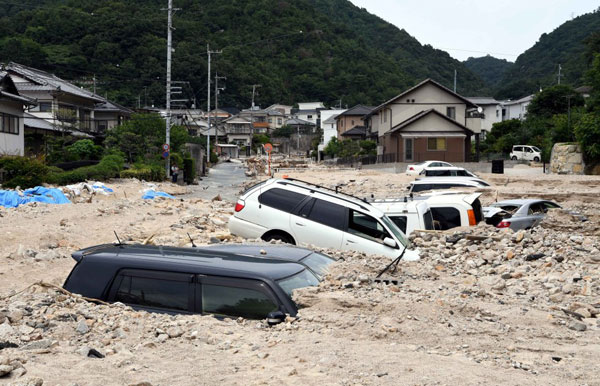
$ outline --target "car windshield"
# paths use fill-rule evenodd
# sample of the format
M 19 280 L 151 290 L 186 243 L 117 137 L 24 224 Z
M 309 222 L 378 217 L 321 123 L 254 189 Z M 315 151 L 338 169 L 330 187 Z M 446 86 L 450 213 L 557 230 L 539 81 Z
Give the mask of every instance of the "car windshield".
M 291 297 L 294 290 L 300 288 L 312 286 L 316 286 L 319 284 L 319 280 L 309 269 L 304 269 L 304 270 L 290 277 L 284 279 L 278 280 L 278 283 L 283 290 Z
M 408 243 L 408 241 L 405 235 L 387 215 L 385 215 L 381 217 L 381 219 L 386 226 L 402 245 L 402 246 L 407 247 Z
M 322 280 L 324 276 L 328 273 L 328 268 L 335 260 L 325 255 L 315 252 L 302 259 L 301 262 L 302 263 L 309 267 L 312 272 L 317 276 L 319 280 Z

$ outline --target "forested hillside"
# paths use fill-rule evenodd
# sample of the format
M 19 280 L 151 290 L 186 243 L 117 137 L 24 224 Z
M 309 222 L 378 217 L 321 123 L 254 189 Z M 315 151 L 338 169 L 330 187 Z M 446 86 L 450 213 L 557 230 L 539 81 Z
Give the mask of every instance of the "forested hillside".
M 582 85 L 585 72 L 589 69 L 592 59 L 592 55 L 587 41 L 593 40 L 593 34 L 600 35 L 600 12 L 596 11 L 578 17 L 566 22 L 552 32 L 541 36 L 537 43 L 518 57 L 514 65 L 505 74 L 495 93 L 496 98 L 517 98 L 537 92 L 541 88 L 545 88 L 557 83 L 558 69 L 559 63 L 562 67 L 562 74 L 561 83 L 576 86 Z
M 464 62 L 465 66 L 482 79 L 490 89 L 498 86 L 504 75 L 514 64 L 504 59 L 500 59 L 487 55 L 487 56 L 476 58 L 470 57 Z
M 257 103 L 264 106 L 276 102 L 290 103 L 317 99 L 329 103 L 342 99 L 343 104 L 378 104 L 428 76 L 451 87 L 454 69 L 459 73 L 458 92 L 465 94 L 480 94 L 484 87 L 483 82 L 460 62 L 451 58 L 446 52 L 422 45 L 407 33 L 344 0 L 174 0 L 174 6 L 181 9 L 173 17 L 173 80 L 185 82 L 183 98 L 196 98 L 198 105 L 205 106 L 207 61 L 206 44 L 223 53 L 213 56 L 213 70 L 226 77 L 226 89 L 221 95 L 220 105 L 248 107 L 253 84 L 260 84 Z M 0 0 L 0 62 L 13 61 L 47 70 L 91 89 L 94 76 L 98 93 L 130 106 L 149 104 L 163 105 L 165 92 L 166 44 L 166 1 L 150 0 Z

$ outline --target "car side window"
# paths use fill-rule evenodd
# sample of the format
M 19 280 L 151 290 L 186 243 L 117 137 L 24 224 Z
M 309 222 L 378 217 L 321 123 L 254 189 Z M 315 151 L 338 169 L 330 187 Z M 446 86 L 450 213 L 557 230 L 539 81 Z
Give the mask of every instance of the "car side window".
M 179 311 L 191 311 L 189 306 L 191 293 L 191 279 L 192 275 L 172 273 L 166 273 L 152 272 L 137 270 L 128 270 L 119 274 L 115 282 L 117 287 L 113 297 L 113 301 L 125 303 L 129 305 Z
M 308 218 L 315 201 L 315 199 L 311 199 L 301 206 L 301 207 L 298 211 L 298 216 L 305 218 Z
M 258 199 L 259 203 L 288 213 L 292 211 L 306 196 L 306 195 L 299 193 L 286 190 L 278 188 L 273 188 L 259 195 Z
M 541 214 L 545 213 L 545 208 L 543 204 L 541 203 L 536 203 L 530 205 L 528 212 L 529 215 L 534 215 Z
M 455 173 L 457 173 L 457 176 L 469 176 L 471 175 L 466 172 L 468 171 L 463 170 L 459 170 Z
M 348 232 L 355 235 L 366 238 L 372 241 L 382 243 L 384 238 L 391 237 L 379 221 L 373 217 L 354 210 L 350 210 L 348 229 Z
M 432 185 L 430 184 L 414 184 L 411 191 L 414 192 L 419 192 L 423 191 L 430 190 L 432 189 Z
M 531 153 L 534 151 L 530 148 L 528 147 L 524 149 L 526 150 L 525 151 L 529 153 Z
M 407 217 L 405 216 L 389 216 L 390 218 L 404 234 L 406 234 L 407 224 Z
M 319 199 L 315 199 L 315 201 L 309 215 L 308 219 L 340 230 L 344 230 L 346 212 L 346 208 L 340 205 Z
M 561 208 L 560 206 L 552 202 L 547 202 L 549 201 L 543 203 L 543 205 L 548 209 Z
M 265 319 L 269 313 L 278 309 L 277 305 L 267 294 L 260 290 L 259 284 L 254 288 L 249 288 L 240 286 L 228 285 L 227 280 L 221 283 L 212 281 L 209 283 L 202 283 L 202 312 L 212 314 L 231 317 L 242 317 L 248 319 Z
M 448 207 L 440 207 L 438 208 L 431 208 L 433 218 L 439 225 L 439 230 L 445 230 L 460 226 L 461 226 L 460 212 L 456 208 Z

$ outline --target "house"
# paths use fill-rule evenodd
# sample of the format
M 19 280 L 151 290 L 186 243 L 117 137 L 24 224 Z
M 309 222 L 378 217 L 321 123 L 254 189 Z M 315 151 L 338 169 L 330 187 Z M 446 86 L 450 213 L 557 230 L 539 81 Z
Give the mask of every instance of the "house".
M 337 115 L 336 120 L 338 139 L 351 138 L 356 138 L 359 132 L 363 132 L 363 139 L 366 139 L 366 129 L 363 118 L 371 112 L 375 107 L 365 106 L 359 104 Z M 344 133 L 357 127 L 363 129 L 354 130 L 352 134 L 344 136 Z
M 239 146 L 236 144 L 226 144 L 218 143 L 215 145 L 217 154 L 222 157 L 224 156 L 230 158 L 239 158 Z
M 297 118 L 293 118 L 285 121 L 285 125 L 296 129 L 311 129 L 310 132 L 315 126 L 315 124 L 309 121 L 304 120 Z
M 37 100 L 38 104 L 28 109 L 29 113 L 37 118 L 44 119 L 53 126 L 54 132 L 85 136 L 82 132 L 93 132 L 95 124 L 95 107 L 107 101 L 102 97 L 72 84 L 46 72 L 12 62 L 5 66 L 5 70 L 10 74 L 20 94 Z
M 514 119 L 524 120 L 526 116 L 527 112 L 527 107 L 531 102 L 535 95 L 533 94 L 514 101 L 508 100 L 501 103 L 502 108 L 501 113 L 502 117 L 502 121 Z
M 24 109 L 35 105 L 35 101 L 31 98 L 20 95 L 18 90 L 10 75 L 6 72 L 0 71 L 0 156 L 5 155 L 19 155 L 23 156 L 25 154 L 24 133 Z
M 319 155 L 325 148 L 331 139 L 338 136 L 336 116 L 347 110 L 343 109 L 332 109 L 330 110 L 320 110 L 320 117 L 321 129 L 323 133 L 321 142 L 318 147 Z
M 467 110 L 479 107 L 467 99 L 431 79 L 427 79 L 378 106 L 363 118 L 369 133 L 377 133 L 378 151 L 379 159 L 385 162 L 410 162 L 430 160 L 443 160 L 451 162 L 464 162 L 470 160 L 471 146 L 471 136 L 475 134 L 468 126 Z
M 312 123 L 314 126 L 318 126 L 319 115 L 319 111 L 326 108 L 325 107 L 322 102 L 305 102 L 301 103 L 298 103 L 298 109 L 292 111 L 293 117 L 305 121 Z
M 494 123 L 501 122 L 502 120 L 502 107 L 500 102 L 491 97 L 467 97 L 468 100 L 479 107 L 478 109 L 472 109 L 468 111 L 468 118 L 479 118 L 479 124 L 477 128 L 476 125 L 477 119 L 469 120 L 468 123 L 472 122 L 476 124 L 468 125 L 468 127 L 475 133 L 481 133 L 481 139 L 485 139 L 486 134 L 490 132 Z
M 251 145 L 252 141 L 253 133 L 252 124 L 250 120 L 238 115 L 229 118 L 222 122 L 224 126 L 227 140 L 227 144 L 228 143 L 236 144 L 242 146 L 246 146 Z
M 126 120 L 130 119 L 133 111 L 116 103 L 106 100 L 105 101 L 96 105 L 93 111 L 94 120 L 90 131 L 100 135 L 105 135 L 106 131 L 115 127 L 121 124 Z

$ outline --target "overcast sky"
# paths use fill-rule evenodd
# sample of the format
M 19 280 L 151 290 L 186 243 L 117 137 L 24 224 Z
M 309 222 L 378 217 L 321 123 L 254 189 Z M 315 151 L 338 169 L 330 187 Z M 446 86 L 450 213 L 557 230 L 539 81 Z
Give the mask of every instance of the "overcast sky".
M 600 6 L 598 0 L 426 0 L 349 0 L 354 4 L 405 30 L 422 44 L 429 44 L 436 48 L 445 50 L 452 56 L 460 60 L 465 60 L 469 57 L 480 57 L 488 54 L 514 62 L 517 56 L 535 44 L 542 33 L 549 33 L 566 21 L 574 17 L 593 11 Z

